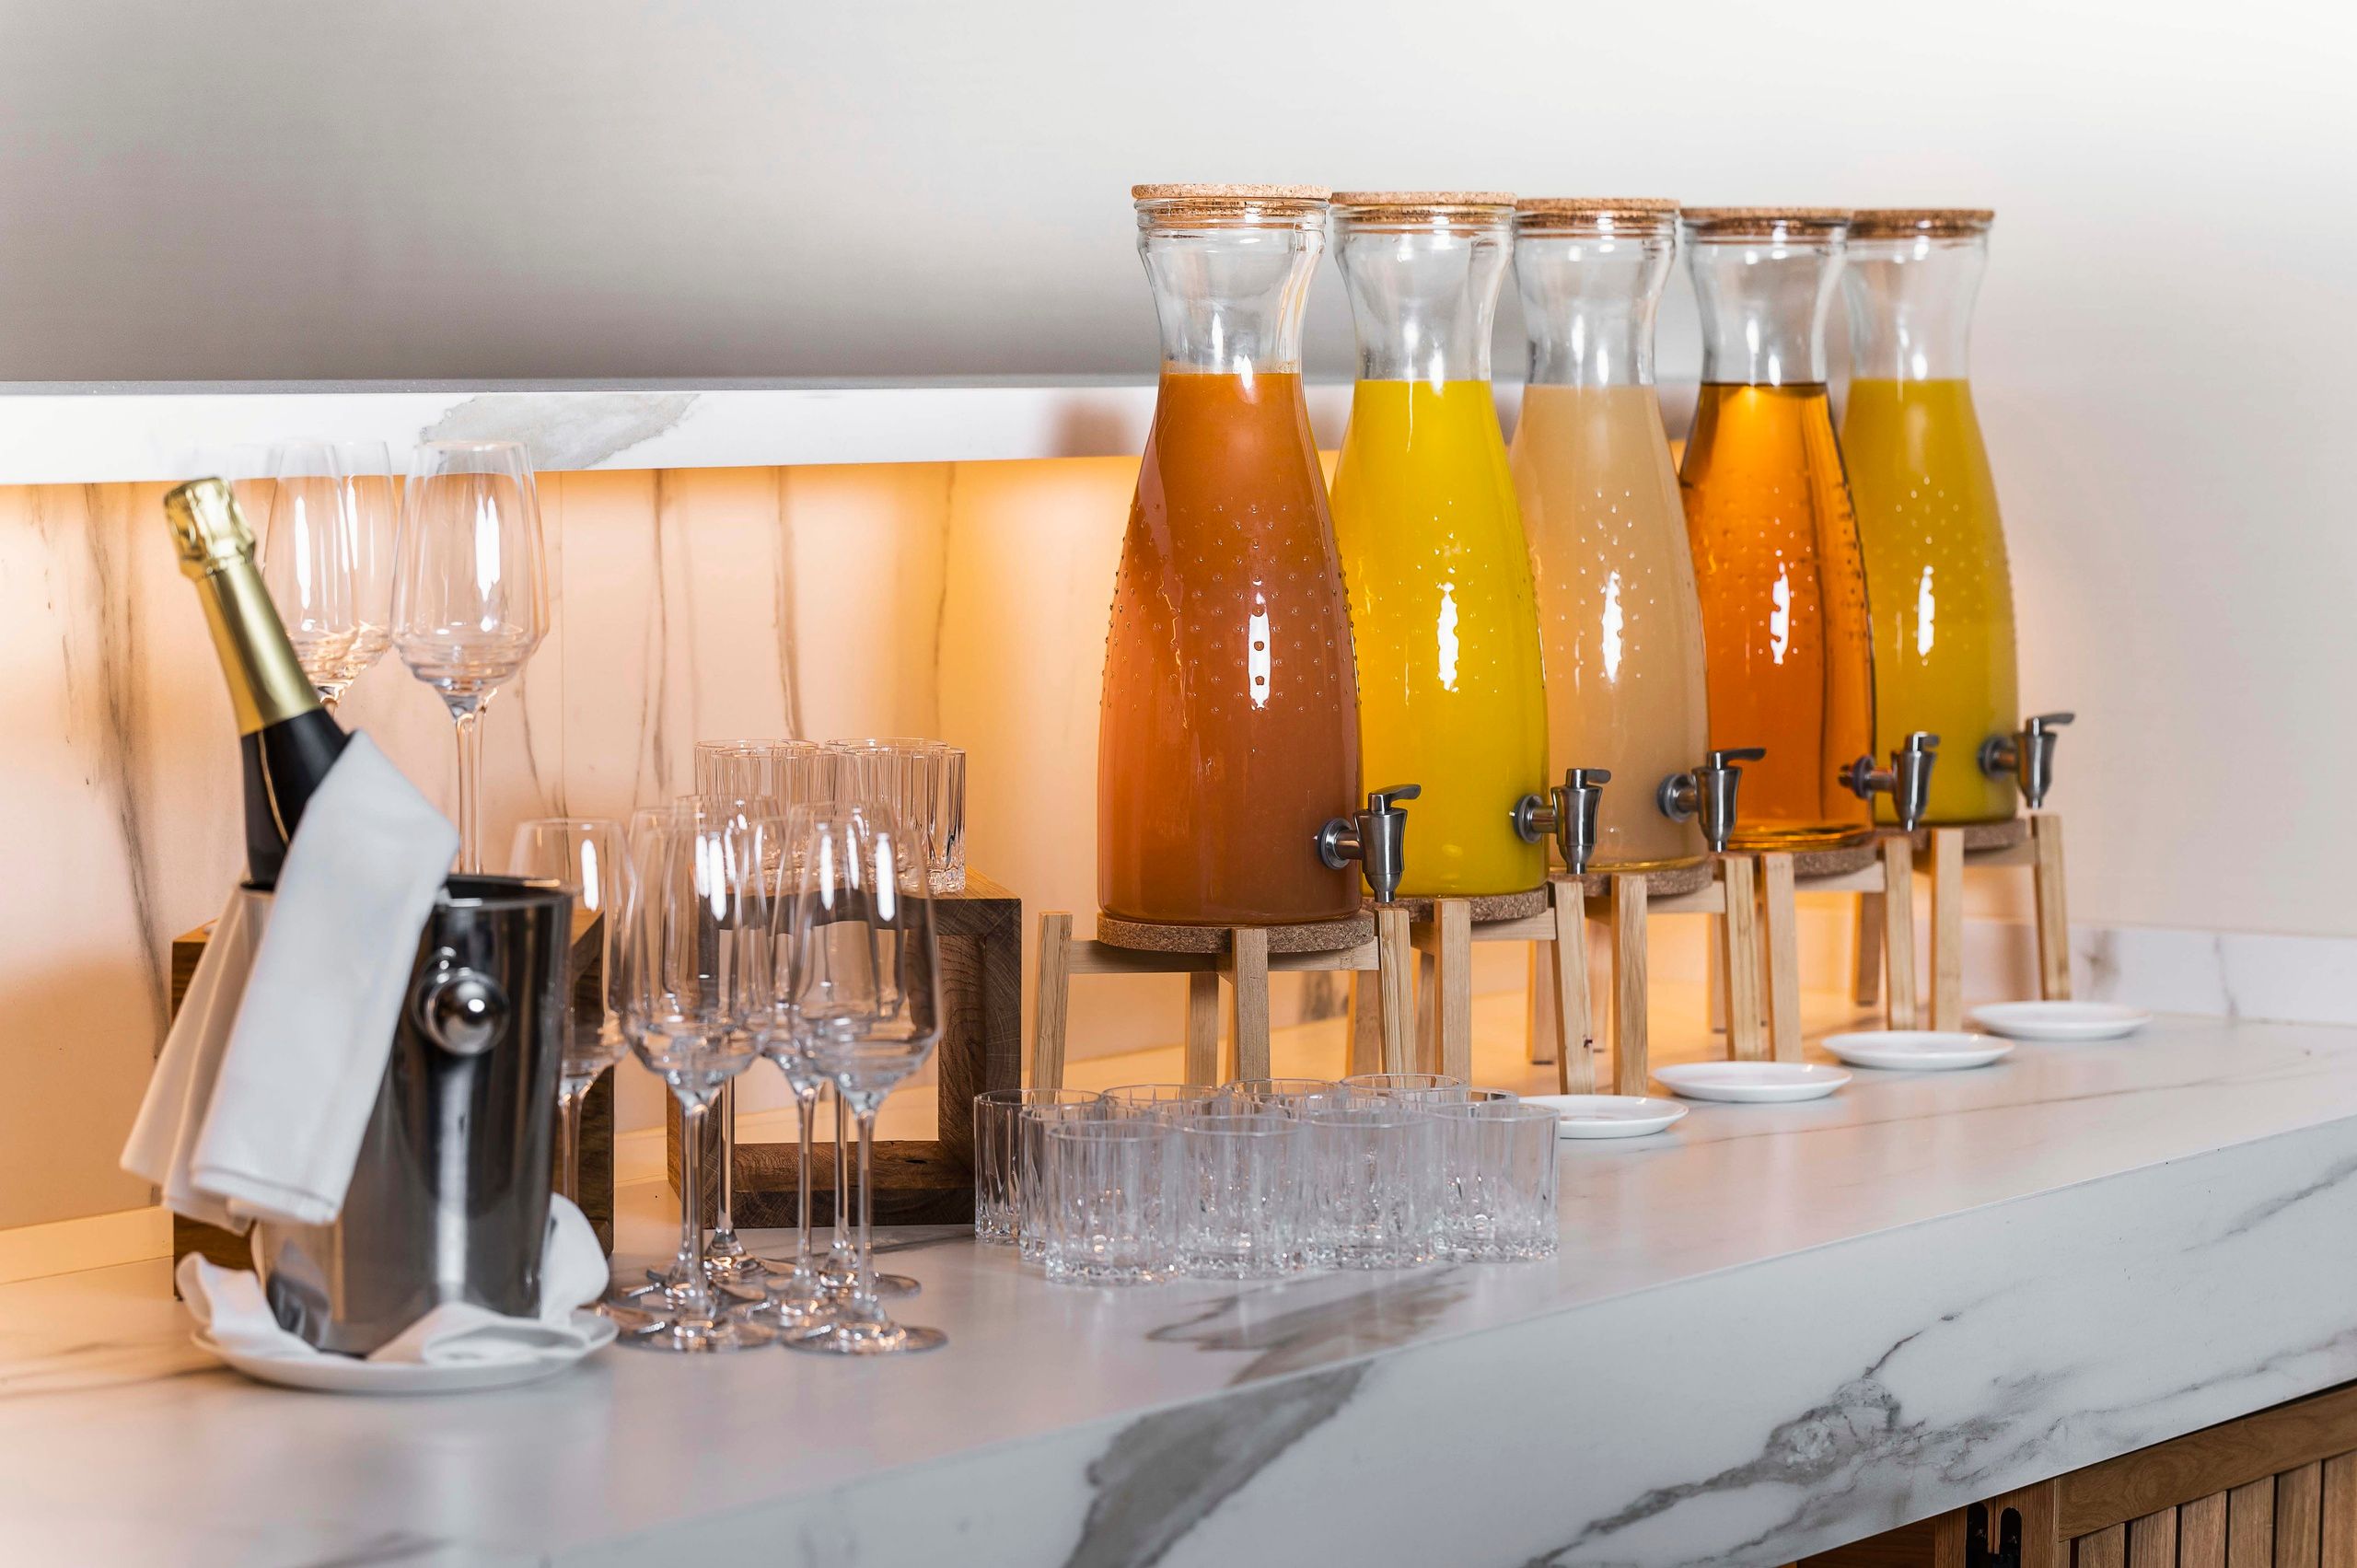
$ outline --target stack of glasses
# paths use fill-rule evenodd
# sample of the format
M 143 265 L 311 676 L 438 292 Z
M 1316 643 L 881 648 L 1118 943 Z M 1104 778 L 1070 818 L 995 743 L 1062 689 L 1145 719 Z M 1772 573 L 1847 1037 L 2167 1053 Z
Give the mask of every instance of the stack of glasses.
M 965 751 L 937 741 L 913 738 L 860 738 L 823 742 L 755 739 L 699 741 L 695 748 L 695 793 L 704 796 L 782 802 L 788 807 L 862 800 L 888 807 L 910 832 L 910 853 L 923 852 L 932 892 L 958 892 L 965 887 Z
M 1556 1119 L 1552 1109 L 1436 1074 L 1371 1074 L 1339 1081 L 1260 1078 L 1221 1086 L 1140 1085 L 1104 1090 L 1004 1090 L 976 1097 L 976 1235 L 986 1241 L 1013 1242 L 1052 1280 L 1086 1284 L 1151 1283 L 1175 1278 L 1262 1279 L 1322 1268 L 1384 1269 L 1446 1261 L 1511 1261 L 1551 1257 L 1557 1249 Z

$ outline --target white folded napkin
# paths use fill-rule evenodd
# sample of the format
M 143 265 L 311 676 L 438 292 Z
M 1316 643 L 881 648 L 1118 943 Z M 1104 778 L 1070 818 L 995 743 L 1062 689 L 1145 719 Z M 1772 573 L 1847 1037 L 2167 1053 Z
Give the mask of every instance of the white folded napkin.
M 273 898 L 233 894 L 170 1031 L 121 1163 L 157 1185 L 173 1211 L 240 1231 L 253 1218 L 324 1225 L 339 1214 L 385 1069 L 422 932 L 459 842 L 455 830 L 364 735 L 354 735 L 308 805 L 290 846 Z
M 473 1304 L 444 1303 L 364 1359 L 372 1362 L 446 1365 L 498 1364 L 579 1357 L 604 1337 L 575 1323 L 575 1309 L 598 1300 L 609 1284 L 608 1266 L 594 1232 L 577 1206 L 560 1196 L 552 1196 L 542 1256 L 540 1309 L 533 1318 L 507 1318 Z M 252 1357 L 308 1359 L 329 1355 L 279 1325 L 267 1302 L 261 1281 L 253 1272 L 222 1268 L 192 1252 L 181 1259 L 176 1276 L 183 1301 L 215 1345 Z

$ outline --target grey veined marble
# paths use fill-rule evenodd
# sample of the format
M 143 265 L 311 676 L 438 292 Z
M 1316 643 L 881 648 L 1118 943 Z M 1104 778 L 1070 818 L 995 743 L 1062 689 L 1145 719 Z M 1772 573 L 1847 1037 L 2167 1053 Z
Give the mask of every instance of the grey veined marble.
M 558 1384 L 460 1400 L 380 1401 L 276 1393 L 205 1365 L 161 1291 L 160 1265 L 33 1283 L 0 1292 L 9 1340 L 0 1368 L 0 1509 L 17 1542 L 105 1560 L 638 1563 L 726 1553 L 796 1564 L 1771 1564 L 2357 1376 L 2357 1031 L 2169 1018 L 2126 1043 L 2024 1049 L 1991 1070 L 1913 1076 L 1864 1073 L 1834 1100 L 1794 1107 L 1700 1107 L 1673 1134 L 1620 1144 L 1565 1144 L 1562 1254 L 1550 1263 L 1115 1292 L 1050 1287 L 997 1249 L 914 1236 L 894 1262 L 925 1283 L 911 1315 L 950 1330 L 950 1351 L 897 1365 L 848 1365 L 769 1353 L 687 1363 L 612 1352 Z

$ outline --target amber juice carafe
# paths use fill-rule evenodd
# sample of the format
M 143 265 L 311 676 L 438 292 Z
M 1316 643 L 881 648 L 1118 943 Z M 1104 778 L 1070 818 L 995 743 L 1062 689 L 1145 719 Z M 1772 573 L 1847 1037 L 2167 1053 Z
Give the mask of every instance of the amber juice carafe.
M 1910 726 L 1939 733 L 1949 758 L 1931 774 L 1925 822 L 1952 825 L 2008 819 L 2015 808 L 2013 776 L 1975 766 L 1976 756 L 1991 738 L 2011 738 L 2019 727 L 2014 616 L 2006 552 L 1995 489 L 1966 375 L 1971 310 L 1985 260 L 1990 212 L 1965 210 L 1882 210 L 1855 214 L 1842 281 L 1849 308 L 1852 373 L 1840 436 L 1856 505 L 1872 611 L 1879 752 L 1901 746 Z M 1893 821 L 1889 800 L 1877 801 L 1878 820 Z
M 1681 225 L 1703 331 L 1702 383 L 1679 474 L 1706 647 L 1709 722 L 1713 747 L 1765 746 L 1765 759 L 1746 769 L 1734 848 L 1809 851 L 1861 843 L 1873 835 L 1872 807 L 1845 777 L 1874 749 L 1875 712 L 1867 592 L 1857 529 L 1829 401 L 1822 331 L 1840 268 L 1848 214 L 1810 209 L 1688 209 Z
M 1510 459 L 1533 558 L 1546 672 L 1551 774 L 1587 765 L 1609 770 L 1613 782 L 1601 793 L 1592 870 L 1639 873 L 1698 864 L 1707 846 L 1695 811 L 1664 807 L 1662 784 L 1703 763 L 1708 747 L 1703 639 L 1678 484 L 1654 380 L 1654 317 L 1675 255 L 1676 203 L 1651 200 L 1521 202 L 1515 217 L 1515 269 L 1529 344 L 1528 371 Z
M 1324 190 L 1262 186 L 1142 186 L 1135 189 L 1141 251 L 1154 293 L 1162 342 L 1162 377 L 1116 579 L 1102 691 L 1098 768 L 1098 894 L 1105 912 L 1130 921 L 1167 923 L 1280 923 L 1346 917 L 1361 903 L 1358 869 L 1329 870 L 1315 847 L 1320 826 L 1358 807 L 1358 716 L 1350 629 L 1330 518 L 1300 382 L 1301 320 L 1324 241 Z

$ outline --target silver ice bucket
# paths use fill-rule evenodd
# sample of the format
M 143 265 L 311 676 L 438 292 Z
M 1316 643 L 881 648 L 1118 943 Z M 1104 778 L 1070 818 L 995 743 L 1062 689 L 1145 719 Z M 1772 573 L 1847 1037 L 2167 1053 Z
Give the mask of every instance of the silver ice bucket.
M 566 889 L 509 877 L 452 877 L 426 924 L 383 1081 L 340 1218 L 325 1227 L 257 1225 L 252 1237 L 256 1265 L 279 1323 L 322 1351 L 368 1354 L 444 1302 L 470 1302 L 505 1315 L 530 1316 L 539 1310 L 541 1255 L 550 1206 L 554 1114 L 565 1006 L 572 897 Z

